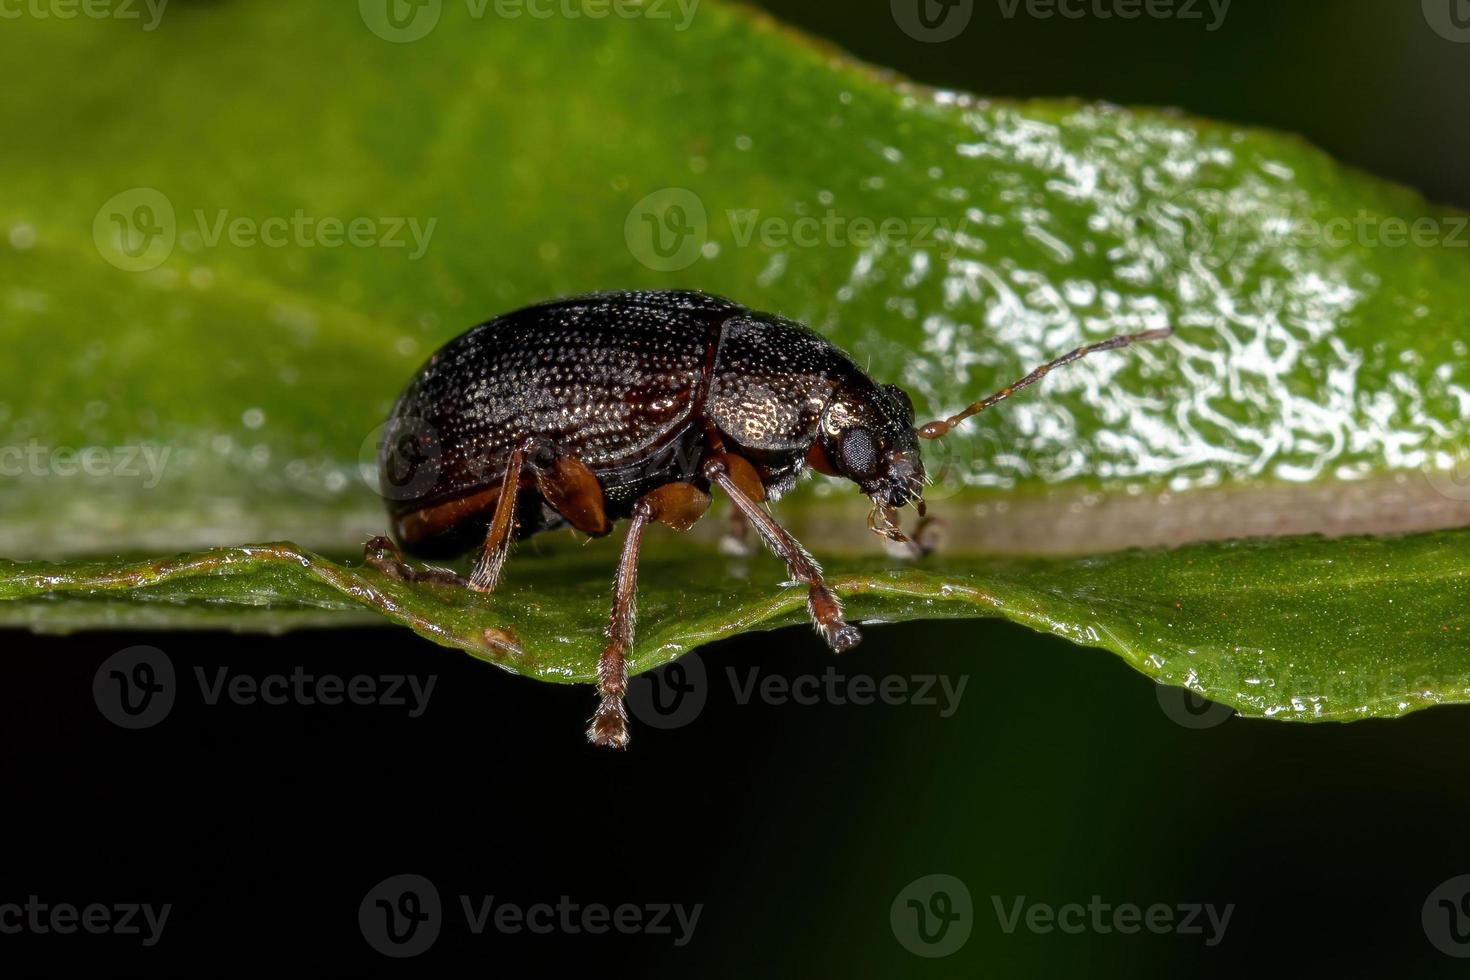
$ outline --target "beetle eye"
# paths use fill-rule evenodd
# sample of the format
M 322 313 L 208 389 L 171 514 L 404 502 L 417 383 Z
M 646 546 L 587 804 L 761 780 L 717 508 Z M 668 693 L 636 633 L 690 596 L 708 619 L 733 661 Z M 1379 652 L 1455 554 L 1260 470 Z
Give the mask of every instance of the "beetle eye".
M 877 444 L 871 432 L 863 428 L 854 428 L 847 431 L 843 436 L 841 444 L 842 463 L 849 474 L 856 476 L 867 476 L 874 472 L 877 460 Z
M 914 407 L 911 398 L 905 390 L 896 385 L 890 384 L 882 386 L 885 390 L 896 399 L 905 410 L 909 418 L 912 419 L 914 414 Z

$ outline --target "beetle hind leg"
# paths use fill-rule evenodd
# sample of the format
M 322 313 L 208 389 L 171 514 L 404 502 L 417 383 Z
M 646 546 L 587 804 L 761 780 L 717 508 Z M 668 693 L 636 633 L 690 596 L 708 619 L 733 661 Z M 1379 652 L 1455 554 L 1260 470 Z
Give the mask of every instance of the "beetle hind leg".
M 608 641 L 599 658 L 597 687 L 600 699 L 586 735 L 593 745 L 625 749 L 629 741 L 627 714 L 624 699 L 628 682 L 627 657 L 632 648 L 636 610 L 637 566 L 643 530 L 651 516 L 641 500 L 631 518 L 617 569 L 614 586 L 614 603 L 606 633 Z
M 597 684 L 600 700 L 586 734 L 592 744 L 613 748 L 626 748 L 629 738 L 627 714 L 624 699 L 628 683 L 627 658 L 633 646 L 636 611 L 637 572 L 643 532 L 649 522 L 657 522 L 679 531 L 687 530 L 699 520 L 710 504 L 710 497 L 689 483 L 672 483 L 660 487 L 640 498 L 634 507 L 615 577 L 613 607 L 607 630 L 608 642 L 599 659 Z

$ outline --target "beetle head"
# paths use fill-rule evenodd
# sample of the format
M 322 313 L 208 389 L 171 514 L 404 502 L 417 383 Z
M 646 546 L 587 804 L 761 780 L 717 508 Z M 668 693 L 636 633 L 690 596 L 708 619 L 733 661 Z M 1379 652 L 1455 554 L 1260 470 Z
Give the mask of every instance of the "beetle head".
M 878 385 L 864 377 L 850 379 L 835 391 L 821 417 L 817 444 L 828 472 L 852 480 L 880 507 L 899 507 L 920 500 L 926 478 L 909 395 L 895 385 Z

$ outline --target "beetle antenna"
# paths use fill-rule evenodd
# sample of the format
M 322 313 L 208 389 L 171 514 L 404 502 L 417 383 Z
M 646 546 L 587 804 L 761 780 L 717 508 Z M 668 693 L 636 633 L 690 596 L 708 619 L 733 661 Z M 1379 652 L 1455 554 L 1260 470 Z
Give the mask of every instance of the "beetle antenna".
M 922 438 L 933 440 L 941 438 L 962 422 L 1038 381 L 1055 368 L 1098 352 L 1123 348 L 1136 343 L 1165 339 L 1174 333 L 1173 327 L 1165 327 L 1132 334 L 1118 335 L 1103 341 L 1079 347 L 1037 368 L 1027 375 L 980 401 L 973 403 L 961 412 L 946 419 L 927 423 L 917 431 Z

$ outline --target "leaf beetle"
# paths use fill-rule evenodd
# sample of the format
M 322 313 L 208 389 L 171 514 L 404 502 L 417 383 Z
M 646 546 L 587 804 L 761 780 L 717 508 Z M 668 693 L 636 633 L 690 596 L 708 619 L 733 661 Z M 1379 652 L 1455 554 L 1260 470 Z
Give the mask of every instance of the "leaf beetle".
M 1055 367 L 1085 355 L 1171 335 L 1169 328 L 1119 336 L 1075 349 L 949 418 L 916 427 L 912 402 L 898 386 L 877 383 L 843 351 L 800 323 L 695 291 L 630 291 L 593 294 L 534 305 L 484 322 L 442 346 L 417 372 L 392 410 L 378 453 L 380 486 L 386 487 L 393 540 L 378 537 L 368 544 L 368 562 L 390 574 L 409 579 L 448 577 L 485 593 L 496 588 L 512 541 L 563 526 L 601 537 L 620 519 L 630 522 L 614 579 L 612 610 L 598 667 L 599 702 L 586 733 L 593 744 L 623 749 L 630 739 L 624 702 L 633 637 L 638 559 L 644 528 L 651 522 L 686 531 L 703 516 L 717 487 L 808 592 L 808 611 L 819 634 L 836 653 L 848 650 L 861 640 L 810 554 L 765 510 L 808 469 L 854 482 L 874 502 L 868 527 L 887 539 L 919 545 L 898 526 L 896 510 L 913 502 L 923 520 L 925 473 L 919 440 L 941 438 L 960 422 L 1038 380 Z M 451 557 L 480 550 L 468 581 L 443 570 L 415 571 L 394 545 L 419 558 Z

